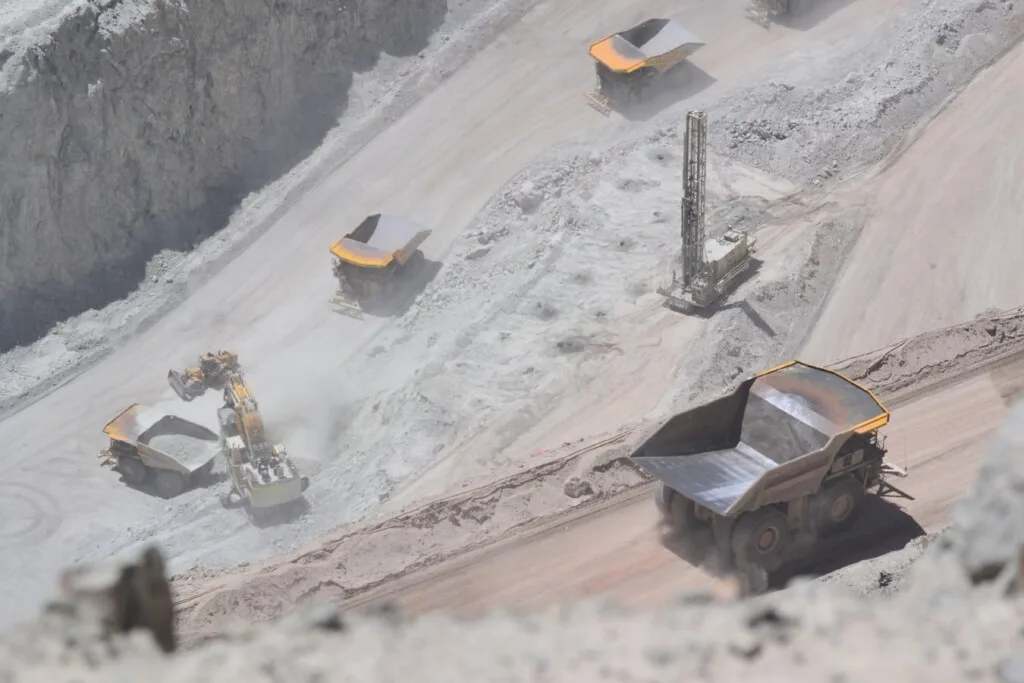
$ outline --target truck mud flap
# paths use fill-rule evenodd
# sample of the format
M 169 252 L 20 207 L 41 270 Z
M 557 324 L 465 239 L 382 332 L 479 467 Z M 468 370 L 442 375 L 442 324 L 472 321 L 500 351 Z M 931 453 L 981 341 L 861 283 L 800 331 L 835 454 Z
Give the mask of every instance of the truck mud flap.
M 601 114 L 606 117 L 610 116 L 611 108 L 611 103 L 609 98 L 596 92 L 591 92 L 589 93 L 585 93 L 589 106 L 597 111 Z
M 335 306 L 335 312 L 346 315 L 350 317 L 362 320 L 365 316 L 360 306 L 348 300 L 336 295 L 329 301 Z

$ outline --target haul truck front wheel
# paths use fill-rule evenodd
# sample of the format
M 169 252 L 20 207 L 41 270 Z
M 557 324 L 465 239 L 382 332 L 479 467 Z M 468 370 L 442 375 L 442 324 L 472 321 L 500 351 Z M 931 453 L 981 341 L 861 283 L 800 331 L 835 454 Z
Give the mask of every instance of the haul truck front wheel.
M 864 486 L 851 476 L 844 476 L 830 482 L 817 494 L 815 502 L 815 513 L 820 523 L 823 535 L 831 535 L 843 532 L 851 528 L 856 521 L 859 514 L 865 493 Z

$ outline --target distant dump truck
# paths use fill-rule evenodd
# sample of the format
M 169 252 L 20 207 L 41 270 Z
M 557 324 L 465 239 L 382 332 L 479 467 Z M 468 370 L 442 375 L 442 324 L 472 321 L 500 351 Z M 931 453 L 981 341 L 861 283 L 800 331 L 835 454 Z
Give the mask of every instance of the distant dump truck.
M 877 431 L 889 422 L 889 412 L 870 391 L 838 373 L 794 360 L 745 381 L 724 397 L 674 416 L 630 455 L 636 465 L 663 482 L 657 498 L 659 508 L 672 527 L 685 536 L 709 527 L 722 558 L 737 566 L 758 567 L 769 573 L 822 538 L 850 529 L 860 511 L 866 492 L 876 487 L 879 494 L 896 489 L 886 482 L 886 475 L 900 472 L 884 462 L 886 452 Z
M 780 16 L 793 16 L 799 14 L 814 4 L 815 0 L 751 0 L 746 7 L 746 13 L 749 18 L 767 28 L 773 20 Z
M 642 100 L 655 85 L 659 76 L 675 68 L 705 44 L 700 39 L 672 19 L 652 18 L 626 30 L 605 37 L 590 46 L 589 53 L 595 61 L 598 80 L 596 91 L 587 95 L 591 105 L 605 115 L 616 105 L 629 105 Z
M 118 470 L 126 483 L 138 487 L 150 481 L 158 494 L 166 498 L 177 496 L 193 485 L 200 476 L 211 471 L 220 448 L 218 434 L 202 426 L 144 405 L 136 403 L 109 422 L 102 431 L 110 438 L 109 447 L 100 454 L 101 464 Z
M 338 311 L 360 319 L 365 309 L 380 305 L 391 296 L 398 287 L 400 278 L 407 280 L 419 272 L 424 264 L 424 257 L 419 248 L 430 235 L 431 230 L 399 217 L 376 213 L 363 220 L 354 230 L 330 247 L 334 260 L 333 270 L 338 283 L 338 289 L 332 300 Z

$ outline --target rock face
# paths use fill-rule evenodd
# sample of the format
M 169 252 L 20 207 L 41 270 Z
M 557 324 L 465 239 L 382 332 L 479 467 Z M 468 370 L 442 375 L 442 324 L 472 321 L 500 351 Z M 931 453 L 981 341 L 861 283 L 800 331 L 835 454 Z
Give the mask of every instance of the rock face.
M 688 595 L 656 609 L 612 609 L 593 602 L 526 615 L 493 614 L 473 621 L 432 615 L 409 621 L 392 612 L 344 615 L 325 603 L 274 621 L 223 633 L 184 652 L 176 645 L 171 600 L 159 553 L 150 548 L 136 564 L 74 568 L 63 577 L 59 599 L 38 619 L 0 638 L 0 678 L 6 681 L 80 682 L 113 680 L 192 681 L 225 680 L 310 682 L 404 680 L 602 681 L 643 680 L 765 681 L 800 680 L 861 681 L 1019 681 L 1024 668 L 1021 647 L 1024 630 L 1024 513 L 1024 469 L 1020 455 L 1024 445 L 1024 406 L 1022 402 L 1010 413 L 1009 424 L 997 438 L 971 497 L 963 502 L 951 528 L 928 547 L 908 579 L 908 586 L 890 598 L 857 596 L 827 584 L 810 582 L 752 600 L 717 600 L 710 596 Z
M 127 295 L 143 277 L 147 259 L 162 249 L 186 249 L 224 224 L 232 208 L 244 195 L 283 173 L 312 149 L 341 114 L 354 72 L 371 67 L 382 52 L 405 57 L 421 51 L 446 14 L 446 0 L 296 0 L 292 2 L 237 0 L 88 0 L 73 5 L 45 38 L 39 30 L 0 43 L 0 324 L 0 351 L 35 340 L 55 322 Z

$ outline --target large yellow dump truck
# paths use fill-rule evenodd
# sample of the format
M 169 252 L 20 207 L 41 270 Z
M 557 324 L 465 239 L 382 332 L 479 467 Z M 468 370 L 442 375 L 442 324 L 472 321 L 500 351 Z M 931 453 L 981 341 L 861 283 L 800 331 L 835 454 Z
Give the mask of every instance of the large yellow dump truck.
M 103 430 L 110 440 L 109 447 L 100 454 L 101 464 L 112 467 L 120 472 L 124 481 L 134 487 L 150 482 L 158 494 L 166 498 L 172 498 L 192 486 L 200 476 L 211 471 L 220 448 L 218 435 L 205 427 L 141 404 L 135 403 L 108 423 Z
M 627 105 L 640 101 L 656 83 L 658 76 L 675 68 L 704 44 L 699 38 L 671 19 L 653 18 L 645 21 L 631 28 L 605 37 L 590 46 L 589 53 L 595 61 L 598 80 L 597 89 L 588 95 L 591 104 L 604 114 L 617 105 Z
M 885 480 L 888 474 L 904 474 L 885 462 L 886 451 L 877 431 L 888 423 L 891 414 L 870 391 L 838 373 L 794 360 L 745 380 L 725 396 L 672 417 L 630 456 L 637 466 L 661 481 L 657 504 L 667 522 L 685 538 L 709 529 L 722 560 L 737 567 L 758 567 L 765 573 L 773 572 L 823 538 L 849 529 L 857 518 L 867 490 L 876 489 L 879 495 L 898 490 Z
M 382 214 L 375 214 L 366 218 L 353 231 L 331 246 L 330 250 L 334 258 L 334 274 L 338 281 L 338 289 L 332 300 L 340 312 L 360 318 L 364 310 L 375 307 L 385 302 L 395 289 L 399 277 L 407 279 L 414 276 L 423 267 L 424 259 L 419 247 L 430 236 L 431 230 L 399 217 Z

